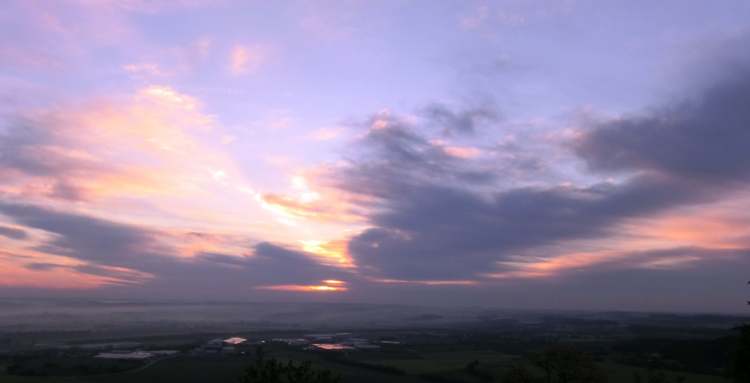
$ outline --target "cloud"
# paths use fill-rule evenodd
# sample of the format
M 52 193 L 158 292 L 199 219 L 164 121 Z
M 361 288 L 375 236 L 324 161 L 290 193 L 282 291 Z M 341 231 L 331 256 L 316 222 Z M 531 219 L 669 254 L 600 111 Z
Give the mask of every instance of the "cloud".
M 3 226 L 0 226 L 0 235 L 10 239 L 14 239 L 21 240 L 27 238 L 27 233 L 23 230 L 15 228 Z
M 18 225 L 46 232 L 52 236 L 35 245 L 36 259 L 43 259 L 42 255 L 76 262 L 26 261 L 25 268 L 34 271 L 52 271 L 61 269 L 105 278 L 106 285 L 129 285 L 133 289 L 166 291 L 173 296 L 188 293 L 198 285 L 217 284 L 217 289 L 213 293 L 221 292 L 236 296 L 255 288 L 285 284 L 315 285 L 327 279 L 346 280 L 351 278 L 350 272 L 318 263 L 312 255 L 264 242 L 254 245 L 246 244 L 245 254 L 229 254 L 205 252 L 183 256 L 175 244 L 163 239 L 169 235 L 158 231 L 79 214 L 56 211 L 37 206 L 12 204 L 1 202 L 0 212 Z
M 84 153 L 54 145 L 56 138 L 53 133 L 37 126 L 33 121 L 21 120 L 16 122 L 0 136 L 0 169 L 6 172 L 13 170 L 32 175 L 46 176 L 60 174 L 69 174 L 75 169 L 83 171 L 93 171 L 103 169 L 92 158 Z
M 0 189 L 21 198 L 56 198 L 80 200 L 92 199 L 118 193 L 126 193 L 130 195 L 164 192 L 166 185 L 178 183 L 178 179 L 200 170 L 191 164 L 200 159 L 207 167 L 230 169 L 229 161 L 219 152 L 211 150 L 196 138 L 210 129 L 212 121 L 200 112 L 198 100 L 163 86 L 148 86 L 124 100 L 96 100 L 79 107 L 74 106 L 19 112 L 7 120 L 0 131 Z
M 34 262 L 26 264 L 26 267 L 31 270 L 43 271 L 50 270 L 62 267 L 66 267 L 68 266 L 53 263 L 39 262 Z
M 473 8 L 459 19 L 459 26 L 464 29 L 471 30 L 500 27 L 518 27 L 527 24 L 530 18 L 538 18 L 546 12 L 560 12 L 556 9 L 565 5 L 558 4 L 549 7 L 545 7 L 545 11 L 539 11 L 529 4 L 522 2 L 511 2 L 498 6 L 495 4 L 489 5 L 485 3 L 481 3 Z
M 488 5 L 482 4 L 473 9 L 471 13 L 464 16 L 460 18 L 459 23 L 462 28 L 469 29 L 474 29 L 478 28 L 482 26 L 487 22 L 491 15 L 491 11 Z
M 204 113 L 201 101 L 167 86 L 151 85 L 140 89 L 133 94 L 116 95 L 46 108 L 15 111 L 0 127 L 0 199 L 8 201 L 20 201 L 41 206 L 59 206 L 71 202 L 79 209 L 98 212 L 117 220 L 162 225 L 167 221 L 175 229 L 197 230 L 220 227 L 220 231 L 237 231 L 264 211 L 246 190 L 253 190 L 241 167 L 228 153 L 222 139 L 224 135 L 211 116 Z M 270 240 L 279 240 L 280 235 L 266 237 L 267 230 L 258 235 Z
M 372 117 L 366 124 L 368 130 L 358 143 L 355 154 L 351 158 L 350 167 L 343 170 L 345 188 L 360 194 L 378 195 L 382 187 L 389 187 L 390 182 L 425 182 L 429 180 L 449 183 L 458 182 L 481 183 L 490 181 L 496 177 L 494 173 L 475 167 L 476 164 L 456 156 L 445 150 L 446 143 L 428 138 L 413 124 L 402 118 L 385 113 L 381 113 Z M 381 192 L 388 193 L 387 189 Z
M 362 220 L 361 215 L 357 214 L 348 194 L 317 180 L 322 177 L 314 169 L 302 174 L 296 175 L 291 178 L 291 188 L 285 193 L 261 193 L 256 195 L 256 199 L 263 208 L 271 212 L 280 221 L 292 226 L 306 222 L 312 222 L 316 224 L 327 223 L 342 223 L 355 224 Z
M 436 128 L 441 129 L 444 135 L 463 134 L 467 134 L 474 133 L 480 124 L 496 122 L 499 118 L 499 114 L 494 108 L 487 106 L 483 106 L 457 111 L 452 110 L 445 105 L 440 103 L 434 103 L 429 105 L 422 110 L 422 115 L 429 120 L 429 125 Z
M 46 271 L 67 270 L 76 273 L 84 274 L 92 276 L 102 277 L 101 282 L 108 285 L 137 285 L 143 283 L 152 276 L 140 273 L 127 269 L 90 264 L 81 264 L 73 265 L 42 262 L 32 262 L 25 265 L 25 268 L 32 271 Z
M 159 249 L 158 243 L 149 232 L 132 226 L 69 213 L 57 212 L 31 205 L 18 205 L 0 202 L 0 212 L 11 218 L 17 223 L 26 227 L 43 230 L 56 236 L 39 247 L 39 250 L 56 255 L 71 257 L 81 260 L 105 265 L 122 266 L 137 264 L 137 258 L 146 255 L 158 253 Z
M 633 253 L 620 258 L 619 262 L 579 268 L 565 272 L 541 286 L 526 286 L 540 292 L 541 297 L 545 288 L 555 293 L 547 295 L 554 298 L 562 307 L 582 302 L 602 307 L 624 310 L 656 310 L 663 311 L 692 309 L 707 312 L 714 310 L 737 312 L 742 310 L 742 302 L 746 301 L 746 292 L 740 287 L 747 283 L 746 271 L 750 265 L 750 249 L 724 250 L 697 248 L 677 248 Z
M 329 141 L 334 140 L 340 137 L 344 133 L 342 128 L 321 128 L 315 130 L 308 135 L 309 138 L 315 141 Z
M 81 61 L 94 59 L 96 47 L 117 45 L 124 49 L 130 48 L 135 40 L 136 33 L 127 14 L 118 7 L 100 2 L 67 1 L 53 4 L 38 4 L 26 2 L 14 2 L 6 4 L 11 16 L 4 18 L 4 23 L 18 33 L 14 38 L 4 38 L 0 41 L 1 49 L 9 55 L 2 65 L 16 65 L 25 70 L 30 66 L 75 70 L 74 66 L 81 65 Z
M 604 173 L 621 172 L 655 172 L 704 180 L 708 182 L 730 182 L 734 180 L 746 180 L 750 174 L 750 156 L 747 144 L 750 140 L 750 111 L 745 105 L 750 96 L 750 71 L 746 70 L 708 88 L 691 99 L 662 107 L 642 115 L 622 118 L 599 125 L 583 134 L 575 144 L 576 153 L 584 159 L 591 170 Z
M 119 9 L 130 12 L 155 13 L 167 10 L 186 8 L 196 8 L 205 7 L 209 5 L 223 4 L 223 1 L 189 0 L 178 0 L 166 2 L 158 2 L 139 0 L 127 0 L 125 1 L 108 1 L 96 2 L 84 1 L 80 3 L 89 5 L 93 4 L 95 5 Z
M 383 208 L 371 216 L 371 223 L 375 226 L 350 240 L 349 249 L 358 264 L 372 267 L 384 277 L 406 279 L 425 279 L 468 278 L 492 272 L 498 261 L 510 259 L 520 251 L 572 239 L 593 238 L 610 235 L 609 229 L 622 220 L 643 214 L 648 214 L 696 199 L 698 195 L 676 192 L 672 189 L 677 186 L 669 180 L 641 178 L 623 185 L 601 184 L 586 188 L 563 187 L 551 189 L 524 188 L 484 195 L 459 188 L 437 185 L 417 185 L 389 184 L 390 191 Z
M 129 74 L 135 77 L 155 77 L 164 76 L 165 74 L 164 70 L 156 63 L 150 63 L 144 62 L 142 63 L 137 63 L 127 64 L 122 66 L 123 70 Z
M 349 192 L 369 195 L 377 201 L 368 212 L 369 228 L 350 239 L 349 252 L 362 270 L 379 278 L 413 280 L 482 278 L 487 275 L 511 270 L 509 263 L 538 263 L 538 258 L 522 258 L 533 250 L 575 242 L 616 238 L 623 225 L 635 219 L 647 219 L 674 209 L 720 201 L 741 191 L 750 173 L 749 128 L 750 117 L 743 101 L 750 98 L 750 76 L 742 76 L 700 92 L 693 100 L 655 109 L 645 115 L 598 124 L 583 132 L 574 143 L 574 151 L 592 170 L 615 179 L 578 186 L 541 185 L 530 187 L 502 187 L 503 173 L 497 169 L 480 166 L 481 162 L 445 156 L 435 151 L 429 140 L 398 118 L 375 116 L 354 160 L 339 182 Z M 655 259 L 640 264 L 653 266 L 678 264 L 677 257 L 687 262 L 691 257 L 677 252 L 667 259 L 650 252 Z M 565 253 L 550 253 L 542 258 L 552 261 Z M 597 263 L 583 257 L 582 264 Z M 439 126 L 442 117 L 431 121 Z
M 238 165 L 229 157 L 222 140 L 224 136 L 210 115 L 204 114 L 201 100 L 164 85 L 148 85 L 131 94 L 118 95 L 42 109 L 15 111 L 0 127 L 0 223 L 0 237 L 9 250 L 32 257 L 22 263 L 3 260 L 3 279 L 9 273 L 15 273 L 14 281 L 23 280 L 20 276 L 37 273 L 37 284 L 61 285 L 62 276 L 81 281 L 81 286 L 112 285 L 134 280 L 145 291 L 154 288 L 177 297 L 182 286 L 190 290 L 189 278 L 210 284 L 212 278 L 226 280 L 225 293 L 230 294 L 279 283 L 316 286 L 326 279 L 344 279 L 331 257 L 299 251 L 295 260 L 278 252 L 274 257 L 285 260 L 280 263 L 263 256 L 264 247 L 254 248 L 259 243 L 283 243 L 291 249 L 301 247 L 291 228 L 276 222 L 264 207 L 272 205 L 296 218 L 340 219 L 346 212 L 312 203 L 318 191 L 307 187 L 294 189 L 293 199 L 274 198 L 274 193 L 260 193 L 251 186 Z M 305 229 L 305 240 L 327 240 L 327 236 Z M 37 267 L 24 264 L 48 264 L 43 271 Z M 23 242 L 11 239 L 27 233 Z M 308 270 L 310 277 L 294 279 Z M 228 261 L 237 263 L 234 268 L 228 267 Z M 292 208 L 299 201 L 300 209 Z
M 258 44 L 250 46 L 246 45 L 235 45 L 231 50 L 229 60 L 229 69 L 231 74 L 236 75 L 243 75 L 256 72 L 266 61 L 268 57 L 268 48 Z
M 443 149 L 448 155 L 459 158 L 465 159 L 469 159 L 478 157 L 482 155 L 482 150 L 474 147 L 448 145 L 443 147 Z
M 156 277 L 139 287 L 141 291 L 155 292 L 169 296 L 183 296 L 187 293 L 195 297 L 225 297 L 246 298 L 250 296 L 257 296 L 265 291 L 314 292 L 342 292 L 346 290 L 307 289 L 287 290 L 279 286 L 319 286 L 326 280 L 333 279 L 345 281 L 356 281 L 356 276 L 345 270 L 319 263 L 309 254 L 293 250 L 267 242 L 261 242 L 249 248 L 246 254 L 202 253 L 188 259 L 169 257 L 159 259 L 158 263 L 149 265 L 151 271 Z

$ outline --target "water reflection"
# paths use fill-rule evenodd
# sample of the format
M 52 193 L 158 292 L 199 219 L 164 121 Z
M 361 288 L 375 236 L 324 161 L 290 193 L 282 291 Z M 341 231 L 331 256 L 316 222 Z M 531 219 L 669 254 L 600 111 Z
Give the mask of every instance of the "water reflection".
M 347 350 L 352 350 L 355 348 L 354 347 L 347 345 L 339 343 L 317 343 L 310 345 L 313 347 L 320 350 L 332 351 Z

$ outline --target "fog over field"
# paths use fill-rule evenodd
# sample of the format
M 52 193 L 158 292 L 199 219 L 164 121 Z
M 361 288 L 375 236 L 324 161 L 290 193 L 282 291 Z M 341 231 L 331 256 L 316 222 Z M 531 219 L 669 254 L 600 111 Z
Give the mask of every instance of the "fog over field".
M 0 330 L 81 330 L 93 328 L 118 328 L 175 324 L 186 328 L 191 326 L 208 328 L 243 324 L 244 328 L 264 328 L 369 327 L 384 327 L 424 325 L 443 326 L 456 323 L 476 321 L 481 309 L 452 309 L 397 305 L 352 304 L 332 303 L 285 303 L 263 302 L 253 303 L 231 302 L 159 302 L 68 300 L 0 300 Z
M 0 331 L 78 331 L 85 330 L 102 331 L 136 329 L 140 331 L 147 329 L 166 331 L 230 330 L 237 327 L 244 330 L 281 329 L 327 329 L 427 328 L 446 328 L 458 326 L 476 326 L 500 320 L 519 321 L 525 323 L 539 323 L 546 318 L 557 317 L 635 321 L 642 319 L 646 322 L 653 321 L 652 316 L 662 315 L 688 321 L 699 318 L 727 328 L 741 322 L 742 317 L 699 314 L 654 314 L 642 312 L 614 312 L 492 309 L 484 307 L 451 308 L 408 305 L 381 305 L 371 304 L 275 302 L 157 302 L 100 300 L 23 300 L 1 299 L 0 304 Z

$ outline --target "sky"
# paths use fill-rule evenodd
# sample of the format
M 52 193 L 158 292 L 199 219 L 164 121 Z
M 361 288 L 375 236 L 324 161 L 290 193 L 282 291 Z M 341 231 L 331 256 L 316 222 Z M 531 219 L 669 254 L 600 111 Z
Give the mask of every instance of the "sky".
M 322 301 L 583 310 L 648 310 L 698 312 L 743 312 L 750 278 L 750 42 L 750 2 L 569 0 L 449 1 L 304 1 L 102 0 L 8 1 L 0 11 L 0 297 L 97 297 L 133 299 Z

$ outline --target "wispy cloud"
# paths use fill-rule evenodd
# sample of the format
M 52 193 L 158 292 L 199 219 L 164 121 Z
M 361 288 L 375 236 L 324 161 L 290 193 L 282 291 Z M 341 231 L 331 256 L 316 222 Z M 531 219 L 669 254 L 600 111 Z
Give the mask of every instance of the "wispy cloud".
M 258 71 L 268 60 L 270 52 L 268 47 L 259 44 L 247 45 L 238 44 L 232 47 L 229 56 L 229 62 L 228 67 L 231 74 L 236 76 L 243 75 L 252 74 Z

